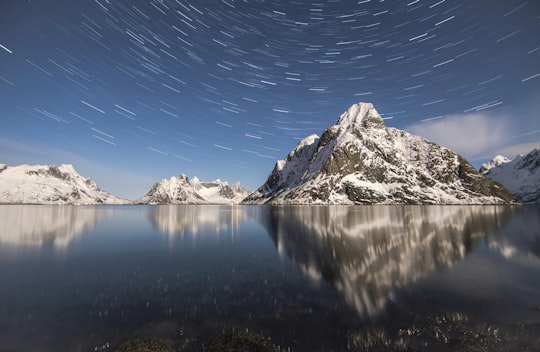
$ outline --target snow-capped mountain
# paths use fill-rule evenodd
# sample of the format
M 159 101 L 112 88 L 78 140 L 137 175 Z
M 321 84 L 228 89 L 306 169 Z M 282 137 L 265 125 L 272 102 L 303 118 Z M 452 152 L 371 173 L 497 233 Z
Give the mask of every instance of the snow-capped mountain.
M 370 204 L 374 203 L 437 204 L 480 204 L 518 202 L 508 191 L 479 173 L 462 157 L 450 150 L 425 139 L 394 128 L 387 128 L 373 105 L 368 103 L 359 103 L 352 106 L 340 116 L 337 124 L 325 130 L 321 137 L 312 135 L 304 139 L 284 160 L 278 161 L 265 184 L 245 199 L 246 203 L 301 204 Z
M 528 203 L 540 203 L 540 149 L 535 149 L 525 155 L 518 155 L 515 159 L 511 160 L 503 156 L 498 155 L 491 161 L 482 165 L 480 172 L 489 178 L 501 184 L 505 187 L 515 196 Z
M 162 180 L 154 184 L 150 191 L 143 197 L 134 202 L 138 204 L 223 204 L 238 203 L 249 194 L 238 182 L 232 186 L 225 182 L 218 179 L 212 182 L 204 182 L 195 177 L 191 181 L 186 175 L 182 174 L 181 175 Z
M 119 198 L 101 190 L 92 179 L 83 177 L 77 173 L 72 165 L 64 164 L 59 166 L 39 165 L 23 165 L 11 167 L 0 163 L 0 203 L 31 204 L 126 204 L 130 201 Z
M 503 164 L 511 162 L 511 160 L 504 156 L 498 155 L 497 155 L 490 161 L 481 165 L 481 167 L 479 170 L 479 172 L 485 175 L 489 172 L 489 170 L 495 167 L 499 167 Z
M 210 182 L 205 182 L 200 180 L 195 176 L 190 182 L 190 184 L 199 195 L 208 202 L 216 204 L 229 203 L 238 203 L 246 197 L 250 193 L 244 189 L 239 182 L 236 183 L 231 186 L 225 181 L 221 181 L 220 179 Z

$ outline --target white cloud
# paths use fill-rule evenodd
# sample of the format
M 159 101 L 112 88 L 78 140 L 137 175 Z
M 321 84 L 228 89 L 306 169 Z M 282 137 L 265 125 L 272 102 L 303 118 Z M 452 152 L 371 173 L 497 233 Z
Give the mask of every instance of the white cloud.
M 493 154 L 493 150 L 502 147 L 513 135 L 511 127 L 509 123 L 506 119 L 499 117 L 491 117 L 485 114 L 477 113 L 472 114 L 450 115 L 440 119 L 427 121 L 413 125 L 407 128 L 409 132 L 423 137 L 453 150 L 467 158 L 477 158 Z
M 511 159 L 513 159 L 517 156 L 522 154 L 526 154 L 536 148 L 540 148 L 540 140 L 532 142 L 516 144 L 505 146 L 500 148 L 495 151 L 494 155 L 501 155 L 506 156 Z
M 512 158 L 519 154 L 525 154 L 536 148 L 540 148 L 540 120 L 538 116 L 539 107 L 537 102 L 497 112 L 478 112 L 448 115 L 439 119 L 417 123 L 406 128 L 409 132 L 420 136 L 449 148 L 460 154 L 472 162 L 475 161 L 488 160 L 499 154 Z

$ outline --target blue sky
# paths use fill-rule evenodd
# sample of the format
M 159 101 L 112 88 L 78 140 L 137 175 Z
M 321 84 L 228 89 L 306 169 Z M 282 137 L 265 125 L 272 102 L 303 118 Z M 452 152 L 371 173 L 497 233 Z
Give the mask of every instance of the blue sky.
M 144 195 L 155 181 L 181 173 L 207 180 L 239 181 L 252 191 L 263 183 L 277 160 L 283 158 L 301 138 L 329 127 L 353 102 L 372 102 L 389 126 L 408 130 L 454 149 L 477 164 L 501 152 L 510 157 L 540 146 L 540 3 L 535 1 L 367 0 L 358 1 L 170 0 L 151 1 L 71 0 L 31 1 L 3 0 L 0 15 L 0 162 L 11 165 L 72 163 L 82 175 L 92 177 L 102 189 L 132 199 Z

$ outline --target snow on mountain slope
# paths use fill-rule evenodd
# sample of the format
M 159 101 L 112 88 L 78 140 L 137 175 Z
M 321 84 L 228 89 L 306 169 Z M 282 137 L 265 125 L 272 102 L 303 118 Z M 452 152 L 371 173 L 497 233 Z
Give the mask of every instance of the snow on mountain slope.
M 480 172 L 489 178 L 501 184 L 508 189 L 510 193 L 528 203 L 540 203 L 540 149 L 535 149 L 525 155 L 519 155 L 513 160 L 501 156 L 497 156 L 490 162 L 482 165 Z
M 126 204 L 130 202 L 100 190 L 92 179 L 83 177 L 77 173 L 73 166 L 65 164 L 59 166 L 39 165 L 23 165 L 10 167 L 5 164 L 0 164 L 0 203 L 33 204 Z
M 387 127 L 373 105 L 368 103 L 359 103 L 352 106 L 340 116 L 337 124 L 327 129 L 320 138 L 314 134 L 301 141 L 295 149 L 283 160 L 277 162 L 266 183 L 246 198 L 245 203 L 302 204 L 395 204 L 476 204 L 519 202 L 502 187 L 479 174 L 465 159 L 448 149 L 407 132 Z
M 497 154 L 490 162 L 482 164 L 480 169 L 479 172 L 485 175 L 492 168 L 501 166 L 503 164 L 511 162 L 511 160 L 504 156 L 498 155 Z
M 154 184 L 151 190 L 143 197 L 134 202 L 138 204 L 223 204 L 238 203 L 249 194 L 238 182 L 231 187 L 227 182 L 218 180 L 211 182 L 204 182 L 195 177 L 191 180 L 185 175 L 182 174 L 177 177 L 172 177 L 169 179 L 164 179 Z

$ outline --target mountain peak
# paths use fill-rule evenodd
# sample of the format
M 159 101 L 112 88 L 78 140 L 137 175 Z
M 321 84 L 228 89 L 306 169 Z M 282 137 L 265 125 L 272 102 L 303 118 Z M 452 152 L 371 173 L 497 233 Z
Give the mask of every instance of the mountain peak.
M 181 173 L 176 177 L 180 180 L 184 180 L 185 182 L 189 182 L 189 177 L 183 173 Z
M 489 178 L 501 184 L 515 196 L 527 203 L 540 203 L 540 149 L 534 149 L 526 155 L 518 155 L 512 160 L 501 156 L 497 156 L 490 162 L 482 165 L 480 171 Z
M 384 123 L 381 117 L 377 111 L 371 103 L 359 102 L 361 103 L 354 104 L 346 111 L 340 116 L 336 125 L 347 129 L 352 127 L 353 128 L 356 126 L 365 128 L 378 127 L 385 127 Z
M 64 170 L 62 171 L 73 173 L 77 173 L 77 172 L 72 164 L 62 164 L 57 168 L 62 170 Z
M 510 159 L 506 157 L 501 155 L 496 155 L 490 162 L 484 163 L 482 164 L 480 169 L 479 172 L 485 175 L 486 174 L 493 168 L 495 167 L 499 167 L 504 164 L 511 162 L 511 160 Z
M 509 203 L 518 201 L 499 185 L 492 182 L 479 173 L 463 158 L 446 148 L 409 133 L 385 126 L 382 118 L 371 103 L 359 103 L 353 105 L 339 117 L 337 123 L 325 130 L 319 139 L 314 135 L 306 138 L 284 159 L 277 162 L 266 183 L 243 200 L 247 203 L 302 204 L 369 204 L 373 203 L 392 204 L 468 204 Z

